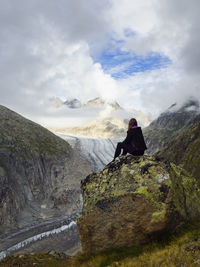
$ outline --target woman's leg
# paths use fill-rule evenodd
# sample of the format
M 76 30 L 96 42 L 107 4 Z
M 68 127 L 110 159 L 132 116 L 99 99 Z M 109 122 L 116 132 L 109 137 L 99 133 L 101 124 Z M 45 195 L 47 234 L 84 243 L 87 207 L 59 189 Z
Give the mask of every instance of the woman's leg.
M 122 155 L 125 155 L 129 152 L 128 151 L 124 146 Z
M 121 149 L 123 149 L 123 154 L 121 155 L 126 155 L 128 151 L 127 152 L 127 148 L 126 144 L 122 143 L 124 142 L 119 142 L 117 145 L 114 157 L 114 159 L 120 155 L 121 153 Z
M 118 142 L 120 143 L 117 143 L 117 145 L 114 156 L 114 159 L 120 155 L 121 153 L 122 146 L 122 142 Z

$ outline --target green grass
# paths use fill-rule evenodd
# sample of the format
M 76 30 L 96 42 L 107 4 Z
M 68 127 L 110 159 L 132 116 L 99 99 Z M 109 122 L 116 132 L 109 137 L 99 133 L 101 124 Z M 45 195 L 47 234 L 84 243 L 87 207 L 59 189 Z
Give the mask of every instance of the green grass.
M 11 256 L 0 261 L 0 266 L 4 267 L 17 266 L 46 266 L 65 267 L 67 266 L 96 267 L 113 266 L 111 267 L 121 266 L 146 267 L 144 266 L 157 267 L 165 267 L 181 266 L 179 267 L 188 266 L 190 267 L 195 266 L 200 266 L 200 219 L 183 225 L 175 234 L 167 234 L 163 235 L 160 241 L 134 248 L 126 248 L 112 249 L 92 254 L 81 254 L 73 258 L 69 258 L 65 257 L 61 254 L 55 254 L 51 255 L 47 253 L 42 253 L 18 255 Z

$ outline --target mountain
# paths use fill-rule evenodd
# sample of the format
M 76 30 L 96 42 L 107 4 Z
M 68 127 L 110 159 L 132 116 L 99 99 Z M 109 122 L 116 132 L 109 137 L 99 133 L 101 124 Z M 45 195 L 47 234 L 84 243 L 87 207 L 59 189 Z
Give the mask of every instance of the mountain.
M 25 118 L 3 106 L 0 106 L 0 207 L 0 236 L 16 229 L 23 229 L 24 227 L 36 225 L 40 222 L 54 218 L 58 220 L 59 216 L 70 214 L 79 210 L 81 205 L 80 188 L 79 184 L 81 179 L 87 175 L 91 170 L 88 162 L 85 160 L 65 141 L 39 125 Z
M 137 118 L 139 125 L 143 127 L 147 126 L 151 121 L 148 115 L 140 111 L 133 109 L 127 110 L 123 108 L 115 101 L 107 101 L 102 98 L 98 97 L 93 99 L 92 99 L 83 104 L 77 99 L 65 100 L 67 101 L 63 102 L 57 98 L 53 98 L 51 101 L 57 109 L 55 112 L 56 120 L 53 116 L 51 121 L 49 118 L 44 125 L 46 127 L 54 133 L 58 134 L 60 133 L 68 135 L 83 136 L 89 138 L 125 138 L 128 124 L 128 121 L 133 117 Z M 52 116 L 54 111 L 51 108 Z M 65 109 L 66 105 L 68 108 Z
M 69 108 L 76 109 L 76 108 L 87 107 L 106 107 L 108 106 L 116 110 L 118 109 L 122 109 L 119 104 L 115 101 L 107 101 L 99 97 L 92 99 L 88 101 L 82 105 L 81 101 L 78 99 L 74 98 L 63 101 L 59 98 L 58 97 L 54 97 L 50 99 L 51 102 L 53 107 L 57 108 L 62 107 L 60 106 L 65 105 Z
M 160 158 L 167 162 L 173 162 L 178 165 L 179 165 L 183 168 L 189 172 L 198 180 L 198 181 L 200 185 L 200 129 L 200 120 L 199 122 L 192 126 L 188 129 L 182 132 L 178 135 L 169 143 L 167 147 L 157 153 L 156 155 Z
M 81 108 L 82 104 L 81 103 L 78 99 L 72 99 L 70 100 L 66 100 L 63 104 L 69 107 L 70 108 L 74 109 L 77 108 Z
M 176 104 L 174 104 L 168 109 L 163 113 L 147 127 L 143 131 L 148 148 L 147 153 L 149 154 L 153 154 L 157 152 L 161 149 L 168 145 L 171 141 L 173 139 L 182 132 L 188 129 L 200 120 L 200 111 L 199 102 L 195 100 L 189 100 L 180 107 Z
M 107 101 L 102 98 L 98 97 L 90 100 L 85 103 L 84 102 L 83 106 L 80 100 L 76 98 L 68 99 L 64 101 L 63 101 L 58 97 L 52 97 L 50 100 L 51 103 L 53 107 L 58 108 L 62 106 L 62 105 L 66 105 L 68 108 L 77 109 L 75 108 L 88 107 L 106 107 L 108 106 L 116 110 L 118 109 L 122 109 L 120 105 L 115 101 Z
M 94 172 L 112 156 L 109 152 L 116 144 L 111 140 L 106 140 L 62 136 L 67 142 L 57 137 L 42 127 L 26 119 L 4 107 L 0 106 L 0 236 L 0 259 L 4 257 L 20 247 L 18 251 L 24 253 L 36 251 L 52 251 L 45 256 L 50 260 L 52 254 L 57 259 L 62 260 L 63 254 L 53 254 L 52 250 L 68 252 L 69 246 L 75 254 L 74 244 L 80 243 L 75 222 L 82 203 L 79 187 L 80 178 L 82 179 L 81 188 L 83 195 L 83 211 L 78 221 L 78 225 L 83 251 L 92 252 L 107 248 L 112 248 L 103 254 L 107 259 L 113 256 L 118 265 L 120 246 L 132 246 L 136 248 L 121 248 L 121 258 L 125 259 L 124 252 L 129 259 L 130 251 L 134 251 L 138 256 L 138 249 L 142 248 L 141 261 L 143 263 L 145 243 L 149 243 L 147 250 L 154 246 L 151 241 L 165 237 L 164 233 L 173 233 L 183 222 L 200 217 L 199 173 L 200 131 L 199 108 L 197 103 L 187 103 L 181 107 L 173 105 L 159 117 L 161 121 L 153 122 L 151 131 L 163 130 L 160 135 L 163 141 L 163 148 L 155 157 L 145 156 L 139 158 L 129 155 L 120 157 L 109 164 L 101 171 L 87 175 L 91 171 L 87 161 L 80 156 L 78 151 L 86 152 L 83 156 L 89 160 Z M 198 256 L 199 242 L 197 236 L 198 232 L 196 227 L 193 238 L 181 240 L 176 246 L 180 253 L 180 242 L 183 255 L 190 255 L 193 264 Z M 26 262 L 26 256 L 8 257 L 15 264 L 17 259 Z M 174 244 L 168 244 L 163 254 L 170 250 L 173 255 L 174 251 Z M 31 253 L 30 258 L 38 263 L 43 261 L 43 256 L 39 256 L 39 262 Z M 92 265 L 98 266 L 99 253 L 96 260 L 92 257 Z M 73 213 L 75 210 L 75 215 L 70 218 L 64 215 Z M 163 260 L 155 254 L 160 260 L 157 265 L 163 264 Z M 168 137 L 165 132 L 167 128 L 170 133 Z M 17 239 L 23 234 L 22 242 Z M 38 240 L 37 247 L 34 240 Z M 166 258 L 168 267 L 170 262 Z M 27 234 L 31 232 L 32 238 Z M 176 263 L 178 257 L 174 256 Z M 105 258 L 102 262 L 105 266 Z M 152 143 L 153 148 L 157 145 Z M 23 232 L 24 228 L 29 230 Z M 80 261 L 84 260 L 82 255 Z
M 94 106 L 97 107 L 102 107 L 109 106 L 116 110 L 118 109 L 122 109 L 120 105 L 115 101 L 107 101 L 99 97 L 95 98 L 86 102 L 84 105 L 84 107 Z

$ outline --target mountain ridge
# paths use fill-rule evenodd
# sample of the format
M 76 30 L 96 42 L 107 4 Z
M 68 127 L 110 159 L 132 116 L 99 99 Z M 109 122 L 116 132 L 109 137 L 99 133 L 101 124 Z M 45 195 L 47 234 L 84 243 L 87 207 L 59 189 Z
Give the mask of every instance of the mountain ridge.
M 175 137 L 191 127 L 200 120 L 200 116 L 199 103 L 197 100 L 195 101 L 190 100 L 180 107 L 179 107 L 174 110 L 174 106 L 164 112 L 156 119 L 150 123 L 150 125 L 143 130 L 144 136 L 146 140 L 148 149 L 147 153 L 152 155 L 162 149 L 170 143 L 172 139 L 177 138 Z M 196 109 L 189 109 L 193 107 Z
M 19 228 L 32 223 L 63 214 L 63 212 L 69 213 L 78 209 L 81 204 L 79 183 L 81 178 L 90 172 L 89 163 L 77 154 L 68 143 L 55 135 L 43 127 L 27 119 L 3 106 L 0 106 L 0 179 L 0 208 L 1 214 L 0 221 L 1 229 L 0 234 L 5 233 L 11 229 Z M 84 169 L 79 171 L 78 166 Z

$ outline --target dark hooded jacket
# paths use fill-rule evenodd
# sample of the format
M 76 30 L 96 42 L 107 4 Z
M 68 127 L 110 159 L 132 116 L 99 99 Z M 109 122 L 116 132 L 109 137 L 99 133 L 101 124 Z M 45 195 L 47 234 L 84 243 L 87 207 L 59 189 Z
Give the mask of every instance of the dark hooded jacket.
M 133 151 L 143 151 L 147 149 L 144 139 L 143 134 L 140 126 L 136 128 L 132 128 L 127 131 L 127 136 L 123 142 L 124 143 L 127 145 L 130 145 L 130 150 Z

